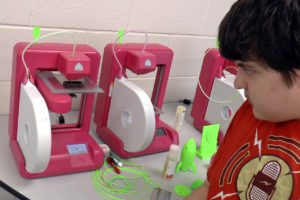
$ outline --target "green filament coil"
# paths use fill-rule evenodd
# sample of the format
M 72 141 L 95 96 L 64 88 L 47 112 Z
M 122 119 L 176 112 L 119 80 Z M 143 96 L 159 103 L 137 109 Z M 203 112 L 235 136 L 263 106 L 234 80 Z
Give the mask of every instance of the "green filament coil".
M 103 166 L 99 169 L 92 172 L 92 176 L 93 184 L 95 189 L 98 193 L 100 195 L 105 199 L 110 200 L 126 200 L 128 199 L 141 200 L 145 199 L 150 196 L 151 192 L 153 188 L 158 188 L 161 186 L 149 178 L 149 173 L 142 167 L 135 165 L 137 164 L 129 163 L 125 164 L 125 166 L 120 168 L 121 174 L 116 174 L 113 168 L 110 168 L 106 161 Z

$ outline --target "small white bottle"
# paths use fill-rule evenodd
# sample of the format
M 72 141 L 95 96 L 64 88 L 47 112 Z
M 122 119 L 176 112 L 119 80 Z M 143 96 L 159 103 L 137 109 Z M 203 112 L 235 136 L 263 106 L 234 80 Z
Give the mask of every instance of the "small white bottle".
M 180 149 L 181 148 L 177 145 L 173 144 L 171 146 L 170 144 L 170 149 L 167 156 L 164 167 L 163 171 L 162 176 L 164 179 L 172 179 L 175 173 L 176 168 L 178 160 Z
M 110 153 L 110 149 L 108 145 L 106 144 L 99 144 L 100 147 L 105 157 L 108 157 Z
M 179 105 L 178 107 L 177 105 L 177 108 L 175 118 L 174 128 L 178 133 L 183 123 L 184 117 L 185 117 L 186 107 L 184 106 Z

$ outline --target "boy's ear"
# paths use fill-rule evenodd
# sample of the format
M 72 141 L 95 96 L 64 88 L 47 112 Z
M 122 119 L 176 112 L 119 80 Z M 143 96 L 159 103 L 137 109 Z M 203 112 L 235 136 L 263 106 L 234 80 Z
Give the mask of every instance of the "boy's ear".
M 300 69 L 294 69 L 294 71 L 296 75 L 295 77 L 294 75 L 294 81 L 292 82 L 298 83 L 296 84 L 300 86 Z
M 297 78 L 299 78 L 300 80 L 300 69 L 294 69 L 294 71 L 297 76 Z

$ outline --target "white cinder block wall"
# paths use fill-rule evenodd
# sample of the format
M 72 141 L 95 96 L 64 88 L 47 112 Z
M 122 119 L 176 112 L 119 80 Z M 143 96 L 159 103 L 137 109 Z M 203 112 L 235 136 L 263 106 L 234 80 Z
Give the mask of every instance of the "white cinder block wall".
M 159 43 L 170 47 L 174 52 L 174 56 L 169 80 L 165 97 L 166 102 L 182 100 L 184 98 L 193 99 L 203 58 L 204 52 L 207 48 L 215 47 L 218 24 L 235 0 L 191 0 L 187 1 L 179 0 L 65 0 L 0 0 L 0 104 L 0 114 L 8 114 L 9 110 L 10 88 L 12 57 L 12 52 L 14 44 L 18 42 L 29 42 L 33 40 L 32 33 L 32 27 L 37 26 L 41 26 L 41 35 L 60 30 L 68 30 L 74 32 L 77 38 L 78 43 L 85 43 L 90 45 L 97 49 L 101 55 L 106 44 L 111 43 L 116 39 L 118 30 L 122 29 L 124 30 L 141 29 L 148 31 L 148 43 Z M 142 88 L 150 95 L 152 90 L 155 74 L 151 73 L 146 75 L 138 76 L 128 73 L 131 80 L 135 81 Z M 144 42 L 145 38 L 143 33 L 130 33 L 123 38 L 123 43 L 130 42 Z M 40 42 L 54 42 L 73 43 L 72 38 L 68 35 L 57 35 Z

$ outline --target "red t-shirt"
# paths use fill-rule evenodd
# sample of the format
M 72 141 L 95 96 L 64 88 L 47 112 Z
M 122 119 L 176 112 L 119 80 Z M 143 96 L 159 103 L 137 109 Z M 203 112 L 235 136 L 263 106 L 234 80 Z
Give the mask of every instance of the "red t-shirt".
M 299 200 L 300 196 L 300 121 L 296 120 L 279 123 L 274 123 L 258 120 L 253 116 L 252 107 L 247 100 L 237 112 L 224 138 L 208 171 L 207 176 L 210 186 L 207 199 L 214 199 L 218 200 L 229 199 L 245 199 L 254 200 L 275 199 L 282 200 L 289 199 L 294 200 Z

